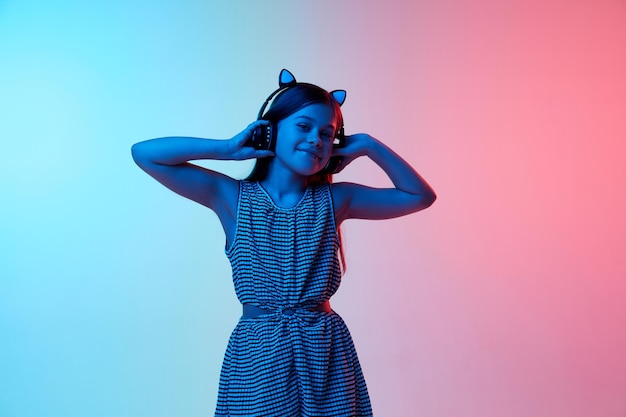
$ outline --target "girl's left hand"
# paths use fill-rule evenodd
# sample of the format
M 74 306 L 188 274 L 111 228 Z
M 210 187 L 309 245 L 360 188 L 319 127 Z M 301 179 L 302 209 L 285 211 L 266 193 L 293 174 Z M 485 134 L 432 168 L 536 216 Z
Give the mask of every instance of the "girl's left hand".
M 365 133 L 357 133 L 359 134 L 347 135 L 345 137 L 345 142 L 344 146 L 340 148 L 338 147 L 333 148 L 332 156 L 337 156 L 342 157 L 342 161 L 337 170 L 336 173 L 341 171 L 354 160 L 362 156 L 368 155 L 370 146 L 378 140 Z

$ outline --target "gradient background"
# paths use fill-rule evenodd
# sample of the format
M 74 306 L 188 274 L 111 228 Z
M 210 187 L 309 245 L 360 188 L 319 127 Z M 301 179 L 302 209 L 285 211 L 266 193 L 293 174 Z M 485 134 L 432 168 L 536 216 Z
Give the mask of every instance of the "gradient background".
M 205 416 L 213 414 L 219 370 L 227 339 L 240 314 L 223 248 L 224 238 L 216 217 L 209 211 L 169 192 L 135 167 L 129 154 L 132 143 L 157 136 L 183 135 L 230 138 L 254 119 L 262 101 L 276 87 L 278 72 L 285 66 L 300 80 L 349 91 L 344 110 L 347 133 L 365 131 L 386 142 L 410 161 L 438 191 L 439 199 L 432 208 L 412 216 L 383 222 L 349 221 L 345 225 L 348 272 L 333 304 L 352 330 L 377 416 L 481 417 L 626 417 L 626 165 L 626 4 L 623 0 L 263 1 L 111 1 L 107 2 L 0 0 L 0 417 L 68 417 Z M 384 174 L 367 160 L 360 160 L 336 179 L 386 185 Z M 206 164 L 239 178 L 249 172 L 250 162 Z

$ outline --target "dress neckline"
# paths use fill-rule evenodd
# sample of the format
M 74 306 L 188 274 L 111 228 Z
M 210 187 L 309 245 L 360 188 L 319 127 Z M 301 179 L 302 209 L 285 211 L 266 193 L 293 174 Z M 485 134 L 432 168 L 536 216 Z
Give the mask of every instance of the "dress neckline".
M 287 207 L 281 206 L 276 203 L 273 198 L 270 194 L 263 186 L 258 180 L 256 183 L 258 187 L 266 197 L 273 206 L 277 209 L 281 210 L 290 211 L 296 209 L 301 205 L 308 193 L 311 187 L 312 186 L 308 185 L 300 198 L 293 206 Z

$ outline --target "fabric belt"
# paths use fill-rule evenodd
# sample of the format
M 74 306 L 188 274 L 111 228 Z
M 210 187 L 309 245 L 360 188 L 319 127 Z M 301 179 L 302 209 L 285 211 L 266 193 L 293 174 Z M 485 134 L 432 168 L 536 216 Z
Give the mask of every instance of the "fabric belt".
M 324 302 L 312 307 L 286 307 L 273 310 L 262 308 L 252 304 L 246 303 L 242 304 L 243 310 L 243 318 L 254 318 L 259 316 L 271 314 L 279 310 L 282 314 L 290 316 L 294 314 L 298 310 L 314 311 L 321 312 L 325 312 L 329 313 L 332 312 L 329 300 Z

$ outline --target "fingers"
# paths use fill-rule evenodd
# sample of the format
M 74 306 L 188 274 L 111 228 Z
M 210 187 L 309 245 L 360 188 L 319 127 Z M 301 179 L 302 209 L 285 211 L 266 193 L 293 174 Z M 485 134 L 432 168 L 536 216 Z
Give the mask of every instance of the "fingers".
M 262 158 L 271 157 L 275 155 L 276 154 L 272 151 L 268 150 L 257 150 L 255 153 L 254 157 L 257 158 Z
M 274 152 L 267 150 L 257 150 L 251 147 L 242 147 L 231 154 L 231 158 L 229 159 L 236 160 L 240 160 L 259 159 L 274 156 Z
M 333 147 L 331 155 L 331 157 L 334 156 L 343 156 L 347 154 L 345 150 L 345 148 L 341 148 Z
M 263 120 L 256 120 L 248 125 L 245 129 L 233 137 L 232 139 L 236 147 L 244 146 L 247 141 L 252 137 L 254 130 L 261 126 L 269 124 L 269 121 Z
M 354 154 L 354 150 L 351 148 L 345 147 L 341 148 L 337 148 L 335 146 L 332 151 L 331 156 L 339 156 L 343 158 L 344 160 L 347 159 L 354 159 L 355 155 Z
M 249 124 L 247 128 L 246 129 L 247 132 L 248 130 L 251 134 L 257 127 L 264 125 L 269 125 L 270 122 L 268 120 L 264 120 L 260 119 Z
M 248 137 L 251 136 L 255 129 L 259 127 L 264 125 L 268 125 L 270 122 L 266 120 L 256 120 L 248 125 L 239 135 L 240 136 Z

